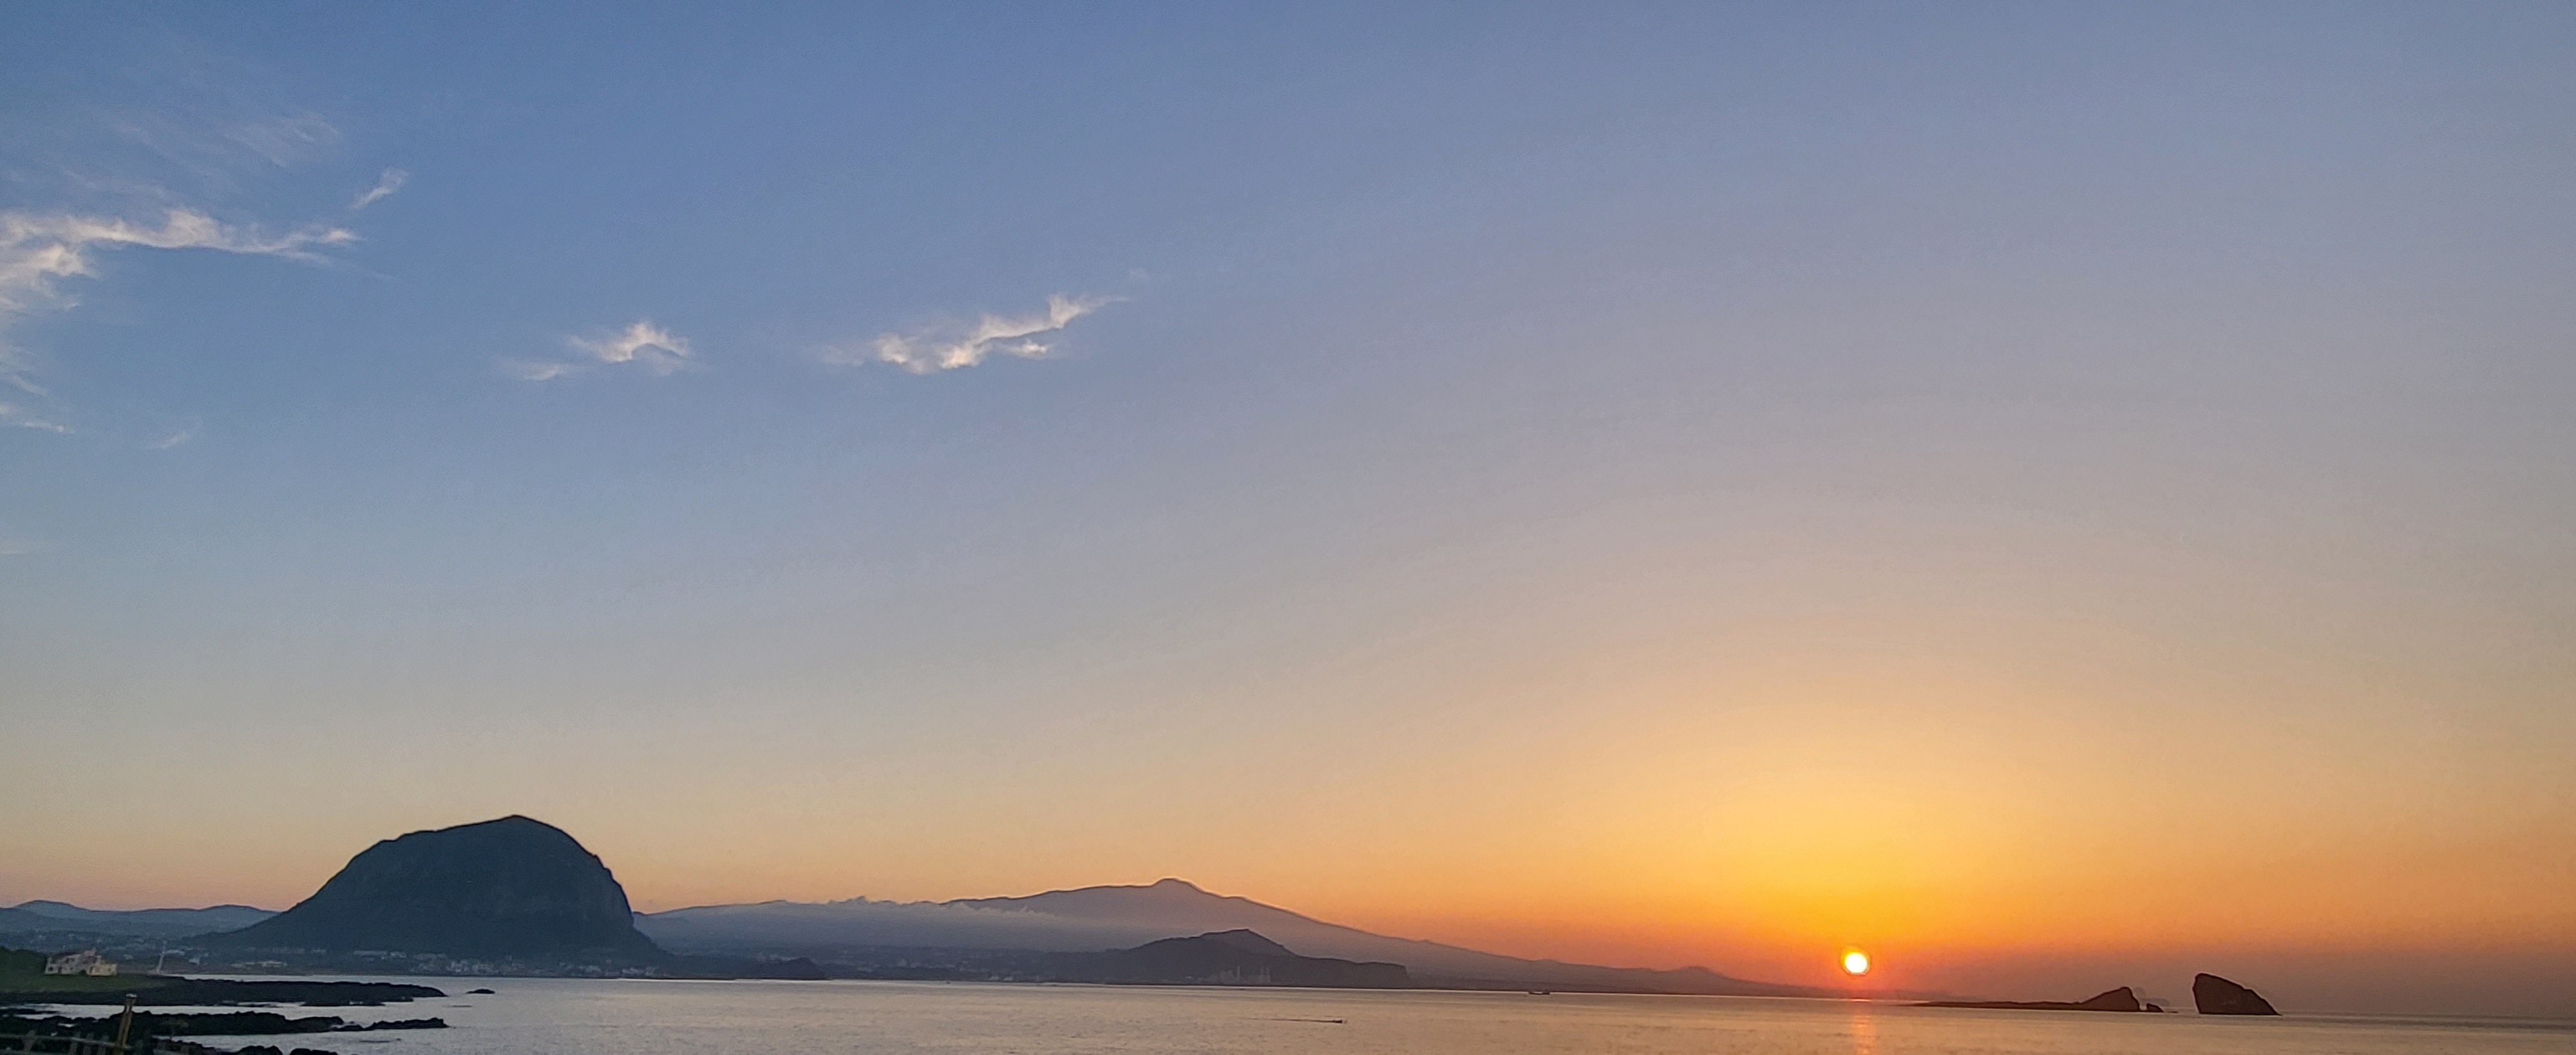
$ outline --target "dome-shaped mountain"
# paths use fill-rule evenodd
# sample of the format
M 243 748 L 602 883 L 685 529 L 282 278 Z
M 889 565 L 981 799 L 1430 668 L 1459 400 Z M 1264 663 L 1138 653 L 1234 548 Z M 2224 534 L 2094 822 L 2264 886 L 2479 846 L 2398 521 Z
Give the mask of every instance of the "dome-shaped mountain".
M 666 954 L 635 929 L 627 896 L 606 867 L 566 832 L 524 816 L 408 834 L 380 842 L 359 854 L 310 897 L 282 914 L 212 940 L 223 947 L 347 951 L 378 950 L 474 957 L 598 962 L 660 959 Z

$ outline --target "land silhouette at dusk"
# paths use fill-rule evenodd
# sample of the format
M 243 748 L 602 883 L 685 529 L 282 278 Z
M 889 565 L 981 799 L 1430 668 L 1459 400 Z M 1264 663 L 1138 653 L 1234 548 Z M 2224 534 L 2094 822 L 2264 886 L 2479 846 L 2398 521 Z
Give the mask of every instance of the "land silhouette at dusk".
M 259 5 L 21 0 L 0 9 L 0 737 L 0 937 L 29 993 L 175 999 L 176 981 L 544 979 L 456 1004 L 448 1032 L 386 1043 L 498 1055 L 859 1048 L 917 1052 L 1293 1055 L 1722 1049 L 2398 1055 L 2525 1044 L 2464 1020 L 2576 1017 L 2576 5 L 2560 0 L 2250 4 L 1352 3 L 500 3 Z M 584 1027 L 628 977 L 650 996 Z
M 0 920 L 0 932 L 41 919 L 61 938 L 141 938 L 213 968 L 580 977 L 958 980 L 1386 989 L 1427 988 L 1832 998 L 1903 996 L 1882 989 L 1802 987 L 1741 980 L 1698 967 L 1664 971 L 1527 960 L 1337 926 L 1246 899 L 1211 894 L 1183 880 L 939 903 L 802 905 L 776 902 L 636 914 L 611 870 L 567 832 L 529 817 L 512 816 L 382 840 L 354 857 L 309 897 L 278 914 L 247 908 L 97 912 L 54 903 L 23 907 L 22 921 Z M 156 1005 L 291 1001 L 322 1007 L 446 995 L 434 989 L 363 983 L 238 982 L 153 976 L 140 983 Z M 2162 1011 L 2122 987 L 2083 1001 L 1936 1000 L 1922 1006 L 1989 1010 Z M 9 972 L 28 983 L 17 999 L 109 1000 L 122 984 L 109 979 L 35 978 L 33 954 L 20 954 Z M 2201 973 L 2192 986 L 2202 1014 L 2274 1014 L 2263 998 L 2223 978 Z M 247 924 L 206 933 L 172 933 L 198 923 Z M 196 1032 L 263 1030 L 218 1023 Z M 344 1028 L 314 1018 L 305 1032 Z

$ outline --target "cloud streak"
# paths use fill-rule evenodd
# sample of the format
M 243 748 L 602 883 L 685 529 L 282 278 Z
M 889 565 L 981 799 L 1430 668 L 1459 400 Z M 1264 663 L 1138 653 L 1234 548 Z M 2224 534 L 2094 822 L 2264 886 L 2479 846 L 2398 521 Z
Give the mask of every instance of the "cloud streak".
M 35 412 L 11 403 L 0 402 L 0 427 L 26 428 L 57 433 L 67 433 L 71 431 L 68 427 L 41 416 Z M 0 370 L 12 369 L 6 362 L 0 362 Z
M 0 318 L 48 307 L 67 307 L 74 303 L 54 286 L 58 278 L 94 276 L 91 251 L 132 246 L 167 250 L 200 249 L 247 255 L 269 255 L 309 261 L 322 259 L 315 250 L 357 242 L 358 236 L 345 228 L 313 226 L 274 236 L 263 235 L 255 229 L 224 224 L 192 209 L 170 209 L 158 228 L 118 218 L 0 211 Z
M 224 133 L 222 138 L 241 150 L 279 168 L 292 167 L 326 154 L 341 138 L 340 130 L 318 113 L 302 112 L 239 124 Z
M 624 329 L 590 337 L 574 336 L 566 338 L 567 345 L 584 356 L 588 361 L 504 361 L 500 366 L 506 374 L 523 381 L 540 382 L 571 376 L 594 368 L 633 364 L 662 377 L 691 366 L 693 350 L 689 341 L 647 320 L 638 320 Z
M 201 250 L 319 262 L 324 250 L 356 242 L 359 236 L 344 228 L 314 225 L 271 236 L 256 228 L 226 224 L 193 209 L 172 208 L 157 227 L 123 218 L 17 211 L 0 212 L 0 382 L 41 400 L 48 396 L 28 355 L 6 340 L 6 330 L 19 319 L 38 311 L 71 309 L 78 302 L 61 288 L 64 279 L 96 278 L 95 257 L 101 251 L 134 247 L 165 250 Z M 0 425 L 69 431 L 63 426 L 22 407 L 0 403 Z
M 1030 359 L 1045 358 L 1054 345 L 1043 337 L 1061 332 L 1077 320 L 1121 298 L 1051 294 L 1043 312 L 1027 316 L 1009 317 L 985 314 L 970 326 L 929 328 L 908 333 L 886 332 L 862 349 L 826 348 L 822 359 L 837 365 L 885 364 L 919 375 L 977 366 L 996 354 Z
M 384 171 L 375 185 L 355 198 L 348 208 L 352 212 L 363 210 L 376 202 L 391 196 L 402 188 L 408 179 L 408 173 L 399 168 L 389 168 Z
M 156 450 L 170 450 L 195 440 L 200 425 L 194 421 L 187 425 L 165 433 L 154 439 L 142 444 L 145 449 Z

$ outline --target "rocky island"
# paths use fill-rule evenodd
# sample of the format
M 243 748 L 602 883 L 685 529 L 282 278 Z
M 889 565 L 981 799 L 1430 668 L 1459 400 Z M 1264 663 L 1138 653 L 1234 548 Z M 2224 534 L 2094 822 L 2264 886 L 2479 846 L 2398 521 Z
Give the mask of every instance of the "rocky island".
M 2140 1002 L 2130 987 L 2123 986 L 2077 1002 L 2055 1001 L 1929 1001 L 1916 1006 L 1974 1009 L 2069 1011 L 2100 1012 L 2160 1013 L 2164 1009 L 2154 1004 Z
M 2266 1000 L 2254 991 L 2222 977 L 2206 973 L 2195 975 L 2192 989 L 2196 1010 L 2202 1015 L 2233 1015 L 2276 1016 L 2280 1013 Z

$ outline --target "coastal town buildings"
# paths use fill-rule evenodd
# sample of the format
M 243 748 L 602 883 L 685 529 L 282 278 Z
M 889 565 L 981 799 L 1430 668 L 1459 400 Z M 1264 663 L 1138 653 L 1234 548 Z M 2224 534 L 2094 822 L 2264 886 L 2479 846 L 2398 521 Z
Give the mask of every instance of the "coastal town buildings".
M 48 975 L 84 975 L 98 977 L 115 976 L 118 972 L 118 966 L 116 962 L 102 958 L 95 948 L 49 957 L 44 972 Z

